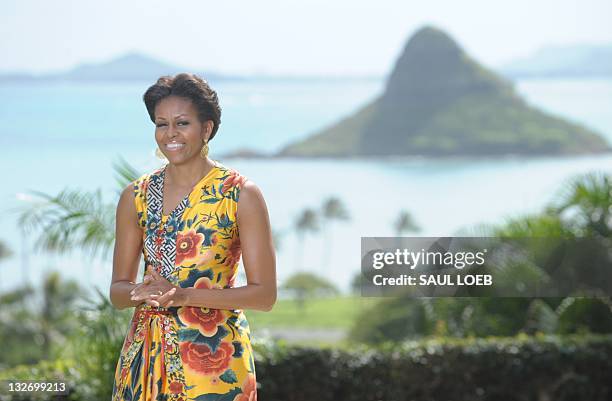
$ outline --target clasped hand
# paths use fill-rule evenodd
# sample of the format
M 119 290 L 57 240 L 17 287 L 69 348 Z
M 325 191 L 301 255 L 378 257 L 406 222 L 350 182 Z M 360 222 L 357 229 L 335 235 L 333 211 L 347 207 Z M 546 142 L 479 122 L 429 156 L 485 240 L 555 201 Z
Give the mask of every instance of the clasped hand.
M 175 297 L 178 287 L 173 285 L 150 265 L 149 265 L 142 283 L 136 285 L 130 293 L 131 295 L 131 300 L 143 300 L 148 305 L 155 307 L 168 307 L 175 304 Z

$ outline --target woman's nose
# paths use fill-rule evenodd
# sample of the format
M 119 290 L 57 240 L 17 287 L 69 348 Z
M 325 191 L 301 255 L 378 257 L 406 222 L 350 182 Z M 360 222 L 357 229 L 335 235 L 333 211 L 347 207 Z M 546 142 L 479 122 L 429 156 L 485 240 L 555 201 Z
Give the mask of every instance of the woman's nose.
M 168 128 L 167 133 L 168 137 L 172 138 L 176 136 L 177 134 L 177 128 L 179 128 L 175 125 L 171 125 L 173 124 L 169 125 L 169 130 Z

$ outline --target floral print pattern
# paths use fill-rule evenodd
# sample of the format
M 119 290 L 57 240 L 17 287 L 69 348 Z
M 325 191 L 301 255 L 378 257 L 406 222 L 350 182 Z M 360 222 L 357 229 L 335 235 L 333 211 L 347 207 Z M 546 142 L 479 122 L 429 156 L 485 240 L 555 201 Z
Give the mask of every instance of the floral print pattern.
M 188 400 L 214 400 L 257 401 L 257 384 L 249 324 L 243 311 L 239 309 L 219 309 L 187 306 L 164 308 L 153 308 L 143 304 L 136 308 L 126 335 L 116 368 L 113 390 L 113 401 Z M 140 177 L 133 184 L 139 225 L 143 230 L 143 241 L 148 240 L 149 246 L 143 248 L 144 260 L 162 268 L 161 258 L 166 265 L 171 261 L 171 268 L 163 271 L 164 276 L 177 286 L 205 289 L 233 288 L 241 255 L 236 218 L 240 189 L 246 180 L 241 174 L 217 161 L 215 166 L 193 189 L 169 216 L 161 215 L 160 189 L 163 184 L 164 172 L 161 168 Z
M 189 230 L 189 231 L 183 234 L 178 232 L 176 241 L 177 243 L 177 250 L 176 263 L 180 265 L 183 261 L 193 259 L 199 255 L 199 250 L 204 240 L 204 235 L 193 230 Z

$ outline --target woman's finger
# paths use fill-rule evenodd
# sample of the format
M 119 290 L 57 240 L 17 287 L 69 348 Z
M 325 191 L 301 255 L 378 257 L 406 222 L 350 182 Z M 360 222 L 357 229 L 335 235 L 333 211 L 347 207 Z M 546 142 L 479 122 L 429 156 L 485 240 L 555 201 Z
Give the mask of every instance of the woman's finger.
M 130 295 L 133 295 L 139 292 L 142 287 L 142 283 L 139 283 L 131 290 Z
M 157 285 L 148 285 L 148 286 L 136 291 L 132 297 L 132 301 L 133 300 L 143 299 L 152 297 L 157 298 L 162 296 L 169 291 L 163 292 L 166 290 L 163 288 L 161 288 Z M 170 289 L 175 288 L 174 286 Z
M 143 299 L 147 297 L 152 293 L 158 292 L 156 291 L 151 289 L 149 284 L 146 286 L 141 286 L 140 288 L 134 289 L 131 299 L 136 300 Z
M 152 294 L 148 295 L 145 301 L 148 305 L 158 307 L 161 305 L 164 307 L 168 307 L 174 303 L 172 297 L 176 291 L 176 287 L 172 287 L 170 290 L 165 293 L 161 294 Z
M 139 292 L 140 292 L 140 290 L 143 286 L 148 285 L 154 281 L 155 281 L 153 277 L 150 275 L 145 275 L 142 282 L 138 284 L 130 291 L 130 295 L 133 295 Z
M 172 304 L 173 306 L 174 301 L 172 298 L 169 302 L 162 306 L 166 308 L 167 308 L 171 306 Z
M 142 285 L 142 284 L 132 290 L 131 294 L 133 300 L 136 296 L 136 298 L 141 297 L 149 290 L 149 285 Z
M 145 301 L 147 305 L 155 307 L 159 307 L 159 303 L 157 301 L 148 299 Z
M 155 298 L 156 301 L 160 304 L 164 304 L 171 300 L 174 295 L 174 294 L 176 291 L 176 287 L 173 287 L 168 291 L 160 296 Z

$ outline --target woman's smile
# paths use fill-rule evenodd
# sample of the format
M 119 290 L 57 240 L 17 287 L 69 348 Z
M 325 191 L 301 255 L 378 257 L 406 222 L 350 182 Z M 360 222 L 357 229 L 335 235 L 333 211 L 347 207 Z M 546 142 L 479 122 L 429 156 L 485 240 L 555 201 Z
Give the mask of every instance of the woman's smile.
M 183 149 L 185 145 L 184 143 L 180 143 L 172 142 L 174 143 L 169 143 L 165 145 L 167 150 L 172 151 L 178 151 Z

